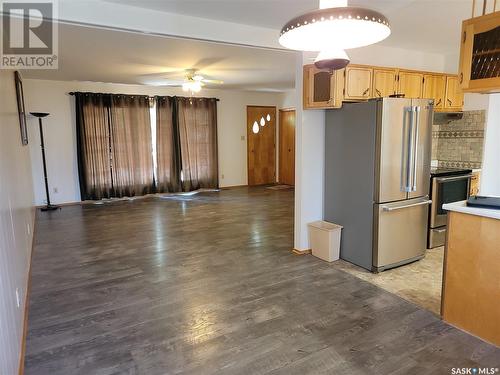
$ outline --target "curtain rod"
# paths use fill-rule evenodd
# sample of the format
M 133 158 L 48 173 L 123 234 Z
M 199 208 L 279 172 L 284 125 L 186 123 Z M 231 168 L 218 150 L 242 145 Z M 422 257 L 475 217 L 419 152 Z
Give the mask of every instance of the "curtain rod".
M 144 96 L 150 98 L 148 99 L 153 99 L 157 96 L 161 97 L 165 95 L 158 95 L 154 96 L 137 94 L 119 94 L 103 93 L 99 93 L 97 94 L 108 95 L 120 95 L 139 96 Z M 221 100 L 219 98 L 215 98 L 197 97 L 186 97 L 174 95 L 174 97 L 178 97 L 191 99 L 195 99 L 200 98 L 200 99 L 204 98 L 209 99 L 215 99 L 217 102 Z M 69 95 L 74 96 L 74 95 L 79 92 L 69 92 Z M 87 92 L 83 92 L 81 93 L 85 93 Z

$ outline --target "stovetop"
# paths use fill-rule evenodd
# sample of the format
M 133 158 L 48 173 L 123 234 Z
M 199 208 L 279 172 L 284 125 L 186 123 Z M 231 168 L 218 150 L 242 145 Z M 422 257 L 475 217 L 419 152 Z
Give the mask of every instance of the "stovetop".
M 431 168 L 431 177 L 440 176 L 446 176 L 461 175 L 473 173 L 471 169 L 453 168 L 446 168 L 438 167 L 436 168 Z

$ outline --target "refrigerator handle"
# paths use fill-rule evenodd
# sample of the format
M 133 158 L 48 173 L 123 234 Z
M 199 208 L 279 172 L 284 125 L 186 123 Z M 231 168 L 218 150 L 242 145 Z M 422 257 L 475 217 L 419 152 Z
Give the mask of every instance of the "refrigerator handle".
M 413 115 L 414 109 L 413 105 L 404 109 L 409 113 L 409 126 L 407 134 L 406 147 L 406 155 L 404 177 L 405 182 L 404 191 L 409 193 L 411 190 L 412 171 L 411 173 L 412 166 L 413 146 L 413 138 L 414 117 Z M 403 127 L 406 131 L 406 112 L 405 114 Z
M 383 211 L 389 212 L 398 210 L 403 209 L 420 206 L 432 204 L 432 200 L 430 200 L 426 199 L 425 201 L 421 201 L 416 203 L 405 205 L 397 206 L 393 207 L 387 206 L 382 206 Z
M 419 126 L 419 120 L 421 107 L 420 106 L 416 106 L 415 108 L 414 106 L 415 118 L 415 136 L 413 142 L 414 142 L 412 147 L 413 151 L 413 167 L 412 190 L 410 191 L 416 191 L 417 189 L 417 181 L 418 159 L 418 148 Z

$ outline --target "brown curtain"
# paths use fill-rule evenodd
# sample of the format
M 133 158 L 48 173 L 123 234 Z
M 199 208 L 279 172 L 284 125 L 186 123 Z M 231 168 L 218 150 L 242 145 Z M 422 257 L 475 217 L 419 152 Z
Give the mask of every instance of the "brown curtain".
M 215 98 L 189 98 L 177 97 L 177 116 L 179 135 L 181 158 L 181 185 L 183 191 L 189 191 L 201 188 L 218 188 L 218 182 L 217 137 L 217 104 Z
M 177 126 L 174 126 L 175 101 L 175 97 L 167 97 L 156 97 L 156 142 L 157 164 L 156 186 L 157 192 L 163 193 L 180 191 L 180 157 Z
M 152 142 L 149 97 L 145 96 L 117 95 L 112 95 L 110 115 L 111 133 L 112 176 L 113 180 L 114 193 L 116 197 L 142 195 L 154 192 L 154 173 L 152 149 Z
M 78 162 L 81 196 L 81 200 L 109 198 L 113 195 L 113 185 L 111 172 L 110 153 L 110 132 L 109 111 L 110 99 L 109 95 L 84 93 L 75 93 L 76 119 L 77 143 Z

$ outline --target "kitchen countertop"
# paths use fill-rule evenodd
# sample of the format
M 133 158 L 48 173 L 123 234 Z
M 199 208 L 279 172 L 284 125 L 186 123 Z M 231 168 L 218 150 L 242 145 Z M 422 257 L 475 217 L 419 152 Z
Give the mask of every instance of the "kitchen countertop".
M 448 211 L 453 211 L 473 215 L 491 218 L 500 220 L 500 210 L 480 208 L 474 207 L 468 207 L 465 201 L 456 202 L 445 204 L 443 204 L 442 208 Z

